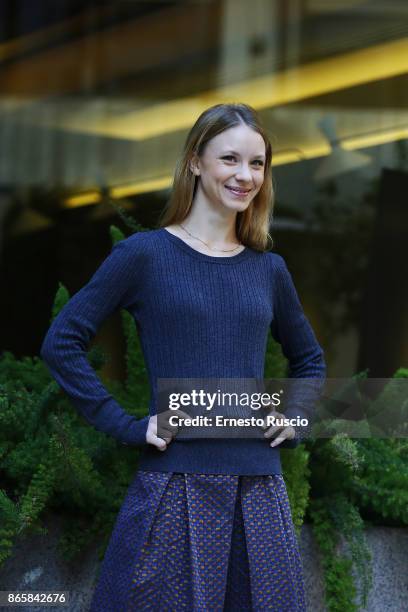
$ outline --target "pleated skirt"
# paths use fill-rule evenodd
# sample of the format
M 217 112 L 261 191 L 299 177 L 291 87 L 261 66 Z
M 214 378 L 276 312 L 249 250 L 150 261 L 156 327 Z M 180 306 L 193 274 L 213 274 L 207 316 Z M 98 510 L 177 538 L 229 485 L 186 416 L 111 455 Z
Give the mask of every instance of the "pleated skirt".
M 196 612 L 261 612 L 267 610 L 278 612 L 301 612 L 306 611 L 302 562 L 292 520 L 285 482 L 282 475 L 248 476 L 213 474 L 190 474 L 166 472 L 150 472 L 139 470 L 132 481 L 117 518 L 100 570 L 91 605 L 90 612 L 174 612 L 181 610 Z

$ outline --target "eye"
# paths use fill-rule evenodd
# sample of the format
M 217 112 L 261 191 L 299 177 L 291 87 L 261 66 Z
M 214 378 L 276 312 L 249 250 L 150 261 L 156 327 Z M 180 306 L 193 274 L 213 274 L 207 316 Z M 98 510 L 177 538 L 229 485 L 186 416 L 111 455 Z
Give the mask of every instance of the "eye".
M 235 156 L 231 155 L 226 155 L 221 158 L 229 161 L 230 160 L 234 160 L 236 159 Z M 258 160 L 254 160 L 253 164 L 258 164 L 261 168 L 264 164 L 263 160 L 259 159 Z

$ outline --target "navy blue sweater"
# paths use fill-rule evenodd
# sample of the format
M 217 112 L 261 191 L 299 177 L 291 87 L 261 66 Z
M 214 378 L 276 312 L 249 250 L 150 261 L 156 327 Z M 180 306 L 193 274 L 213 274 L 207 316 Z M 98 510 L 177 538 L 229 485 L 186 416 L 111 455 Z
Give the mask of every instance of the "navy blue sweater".
M 126 412 L 108 392 L 86 358 L 88 345 L 105 319 L 117 309 L 125 309 L 133 316 L 139 336 L 149 379 L 151 395 L 149 415 L 157 414 L 157 378 L 234 378 L 263 379 L 267 336 L 270 328 L 288 360 L 290 377 L 324 379 L 325 367 L 323 352 L 303 311 L 290 274 L 282 257 L 272 252 L 261 253 L 247 247 L 236 255 L 223 257 L 202 254 L 163 228 L 134 234 L 117 243 L 86 285 L 71 298 L 51 324 L 41 348 L 41 355 L 53 376 L 85 419 L 97 429 L 125 444 L 142 447 L 139 468 L 143 470 L 197 473 L 215 473 L 253 475 L 281 473 L 280 448 L 295 448 L 299 442 L 298 438 L 271 448 L 268 439 L 173 439 L 163 452 L 145 441 L 149 416 L 138 419 Z

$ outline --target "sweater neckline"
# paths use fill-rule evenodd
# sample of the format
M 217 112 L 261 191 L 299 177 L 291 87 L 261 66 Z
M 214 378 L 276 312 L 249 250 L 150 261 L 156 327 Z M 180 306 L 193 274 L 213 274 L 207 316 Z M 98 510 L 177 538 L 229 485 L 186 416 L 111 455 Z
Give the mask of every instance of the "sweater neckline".
M 212 256 L 199 252 L 177 236 L 169 232 L 166 228 L 162 227 L 159 230 L 167 239 L 185 252 L 191 256 L 199 260 L 211 263 L 226 265 L 239 263 L 248 258 L 250 254 L 250 249 L 246 247 L 236 255 L 230 256 Z

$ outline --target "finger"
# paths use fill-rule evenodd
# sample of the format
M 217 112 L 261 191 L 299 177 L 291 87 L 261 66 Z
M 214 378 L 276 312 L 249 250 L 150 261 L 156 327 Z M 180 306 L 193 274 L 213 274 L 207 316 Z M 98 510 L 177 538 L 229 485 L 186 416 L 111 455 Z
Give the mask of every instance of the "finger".
M 161 438 L 156 438 L 156 439 L 153 443 L 158 449 L 162 451 L 166 450 L 167 446 L 167 441 Z
M 291 428 L 285 428 L 281 433 L 270 445 L 271 446 L 276 446 L 286 439 L 292 439 L 292 433 Z
M 285 440 L 285 437 L 281 436 L 279 436 L 272 442 L 271 442 L 270 446 L 273 447 L 277 446 L 278 445 Z
M 151 433 L 147 438 L 147 442 L 150 444 L 154 445 L 156 447 L 160 450 L 165 450 L 167 447 L 168 442 L 168 438 L 163 438 Z
M 276 433 L 283 428 L 281 427 L 283 426 L 272 426 L 264 433 L 264 437 L 269 438 L 270 438 Z

